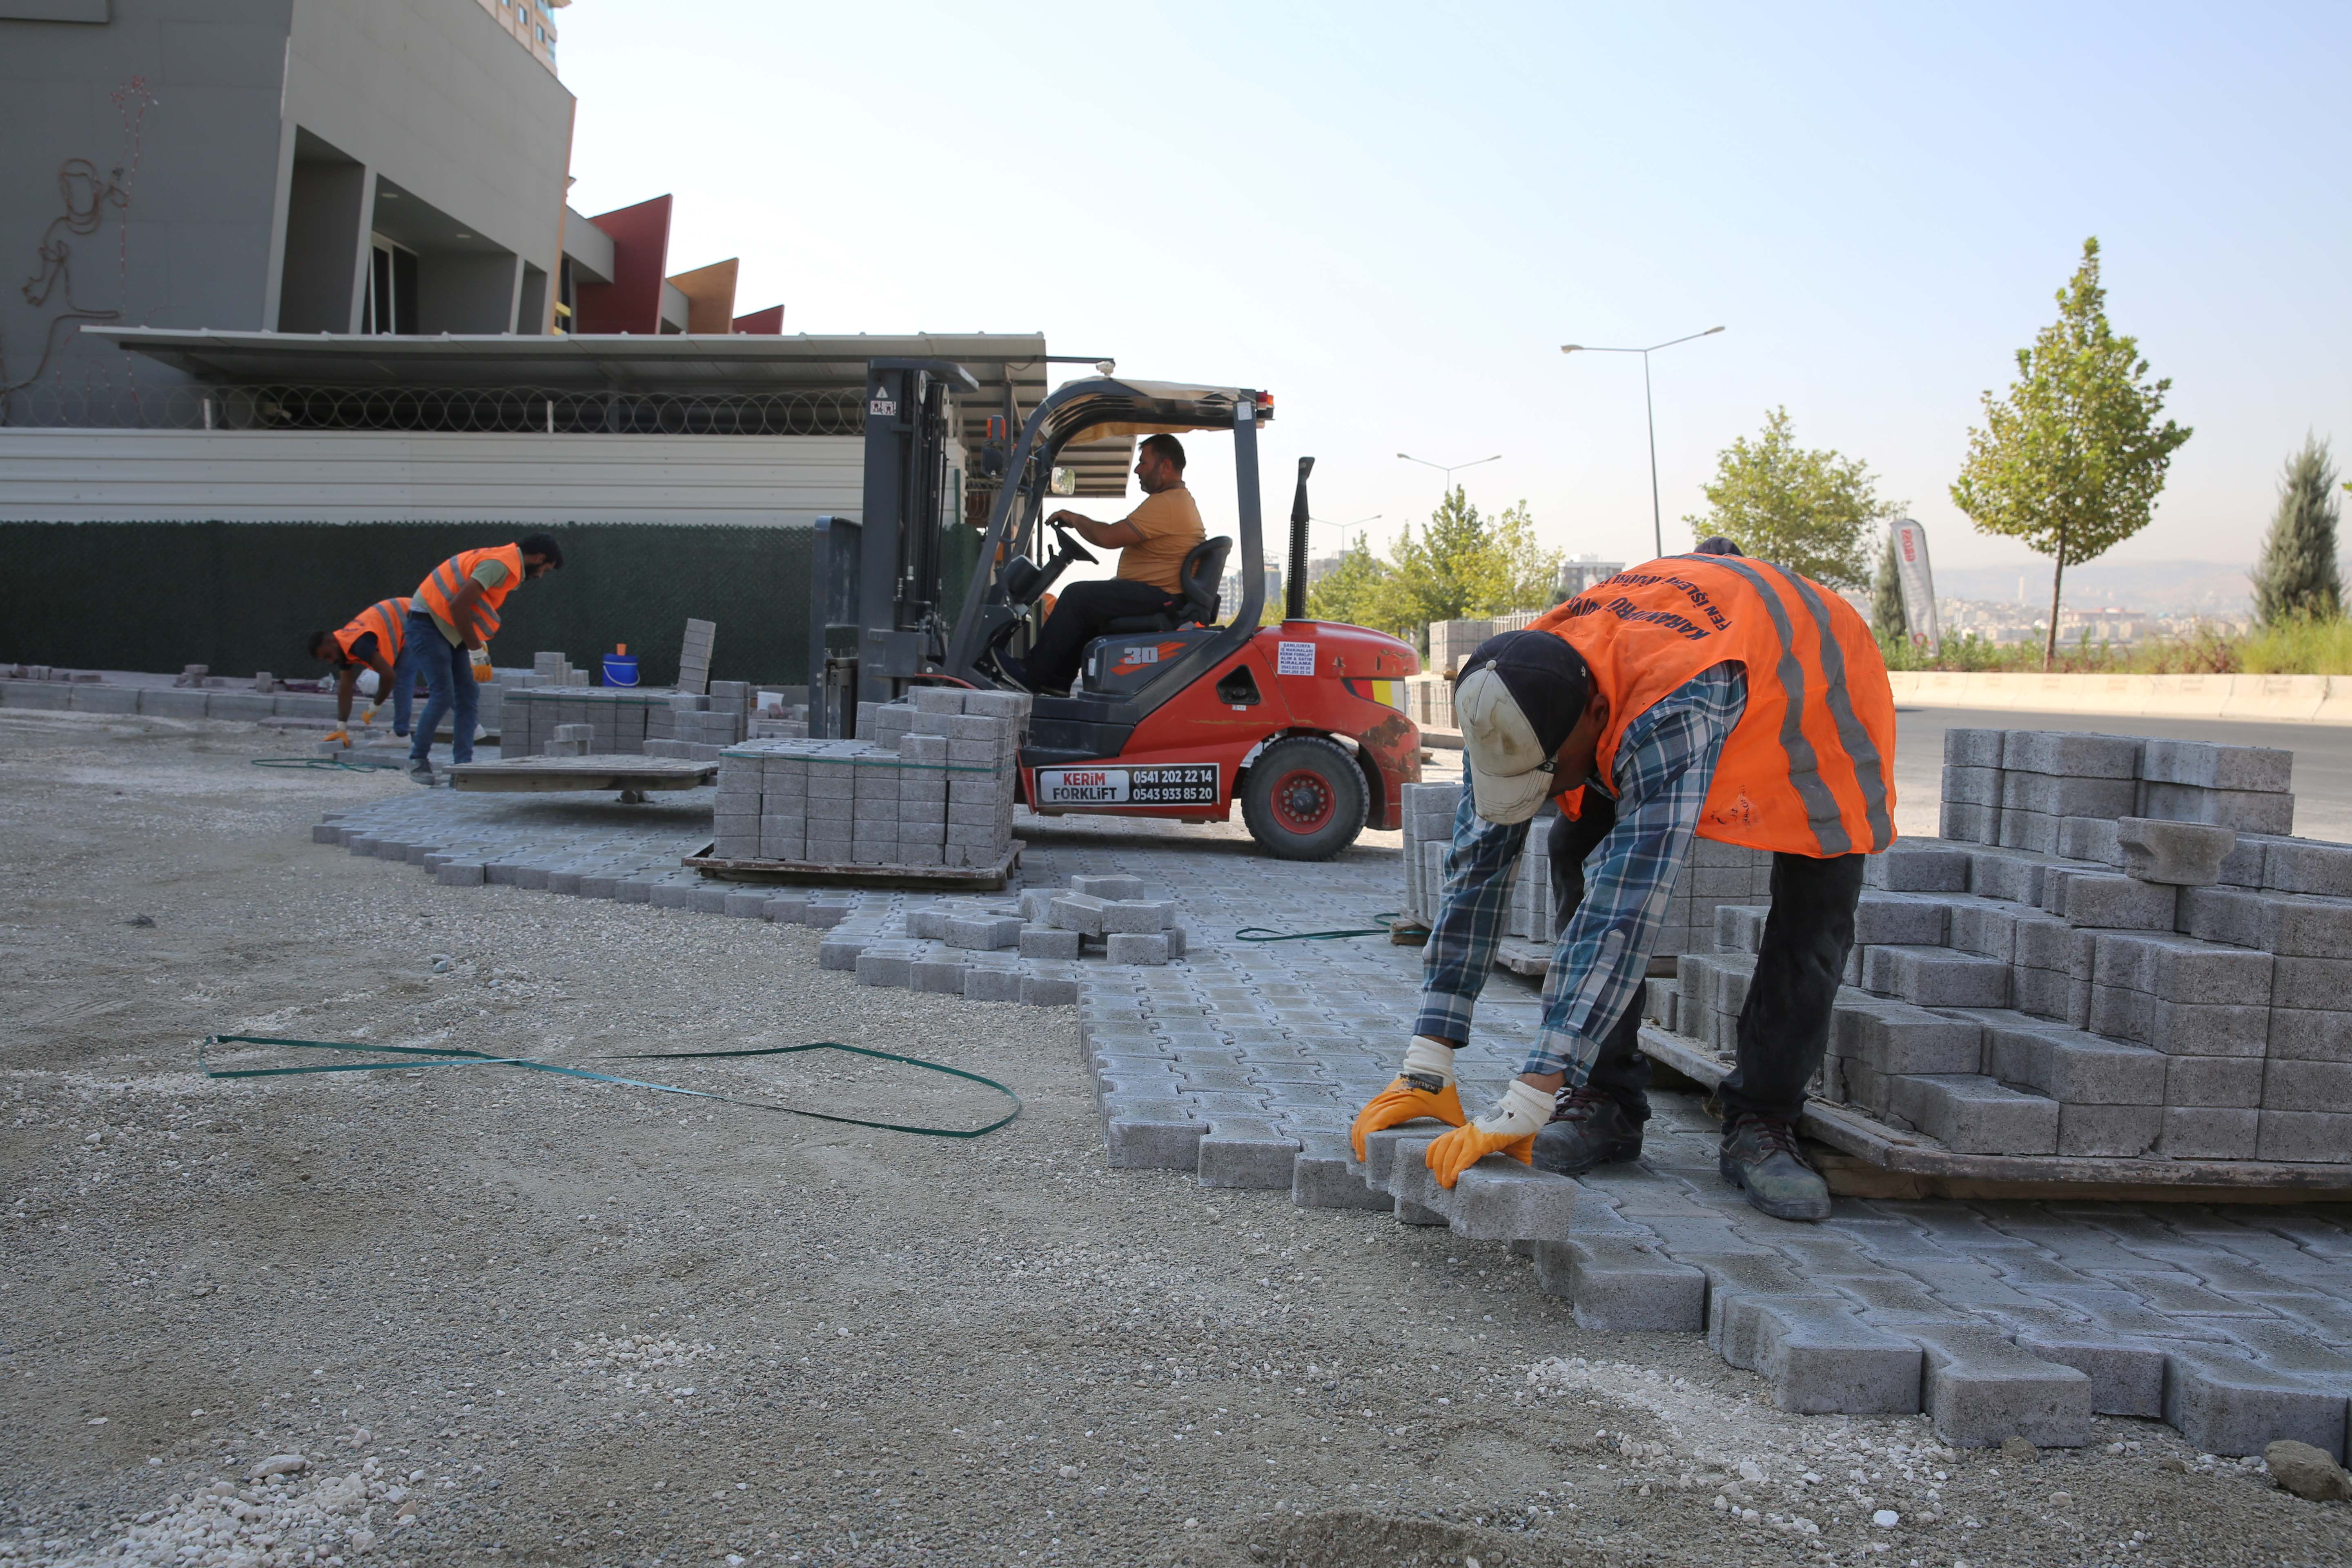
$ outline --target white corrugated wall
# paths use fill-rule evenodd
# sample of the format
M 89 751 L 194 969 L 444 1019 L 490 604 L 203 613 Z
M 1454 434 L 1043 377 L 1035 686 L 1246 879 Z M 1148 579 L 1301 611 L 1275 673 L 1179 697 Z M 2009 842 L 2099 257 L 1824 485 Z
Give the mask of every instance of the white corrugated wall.
M 126 429 L 0 428 L 0 521 L 499 521 L 547 524 L 595 521 L 805 526 L 819 515 L 861 515 L 864 440 L 857 437 L 752 437 L 169 431 Z

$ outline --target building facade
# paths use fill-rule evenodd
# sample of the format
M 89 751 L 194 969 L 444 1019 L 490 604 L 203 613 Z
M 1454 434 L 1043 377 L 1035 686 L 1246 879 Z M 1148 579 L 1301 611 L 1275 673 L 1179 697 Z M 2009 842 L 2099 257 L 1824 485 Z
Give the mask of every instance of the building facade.
M 573 98 L 482 0 L 94 0 L 82 5 L 0 3 L 0 250 L 30 281 L 0 292 L 0 423 L 56 425 L 111 424 L 136 417 L 139 399 L 173 384 L 170 374 L 83 337 L 85 324 L 144 325 L 294 332 L 543 333 L 551 324 L 562 246 Z M 71 11 L 81 20 L 26 20 Z

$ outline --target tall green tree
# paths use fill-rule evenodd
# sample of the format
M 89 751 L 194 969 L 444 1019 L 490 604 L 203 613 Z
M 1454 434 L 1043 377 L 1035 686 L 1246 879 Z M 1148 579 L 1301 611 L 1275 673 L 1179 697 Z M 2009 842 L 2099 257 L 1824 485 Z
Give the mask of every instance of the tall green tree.
M 1373 624 L 1368 617 L 1374 613 L 1376 596 L 1388 574 L 1388 568 L 1371 551 L 1368 542 L 1360 534 L 1353 544 L 1345 550 L 1334 567 L 1308 586 L 1307 596 L 1308 614 L 1314 619 L 1365 626 Z
M 1874 631 L 1882 643 L 1902 643 L 1909 635 L 1907 616 L 1901 587 L 1899 562 L 1894 532 L 1890 527 L 1886 534 L 1885 542 L 1872 585 L 1871 609 Z
M 1902 510 L 1902 504 L 1880 500 L 1867 466 L 1831 449 L 1808 450 L 1797 445 L 1785 407 L 1769 410 L 1759 438 L 1738 437 L 1719 455 L 1716 478 L 1703 489 L 1711 509 L 1707 514 L 1683 519 L 1698 534 L 1722 534 L 1736 542 L 1744 553 L 1773 562 L 1833 587 L 1857 590 L 1871 581 L 1869 536 Z
M 1538 542 L 1530 511 L 1524 500 L 1490 518 L 1482 514 L 1459 486 L 1449 491 L 1423 529 L 1402 528 L 1383 561 L 1360 540 L 1308 593 L 1309 612 L 1318 618 L 1349 622 L 1417 639 L 1431 621 L 1476 617 L 1547 605 L 1558 578 L 1561 556 Z
M 2017 538 L 2055 562 L 2044 668 L 2053 663 L 2064 568 L 2096 557 L 2146 526 L 2173 453 L 2193 432 L 2168 419 L 2158 423 L 2170 379 L 2150 381 L 2135 337 L 2115 333 L 2106 317 L 2096 237 L 2085 240 L 2079 268 L 2057 296 L 2060 317 L 2015 355 L 2020 374 L 2004 399 L 1983 393 L 1984 426 L 1969 431 L 1969 449 L 1950 497 L 1980 531 Z
M 2277 507 L 2252 580 L 2257 620 L 2267 626 L 2295 619 L 2334 619 L 2342 613 L 2344 592 L 2338 567 L 2337 532 L 2340 512 L 2336 492 L 2337 483 L 2326 446 L 2307 434 L 2305 444 L 2285 465 Z

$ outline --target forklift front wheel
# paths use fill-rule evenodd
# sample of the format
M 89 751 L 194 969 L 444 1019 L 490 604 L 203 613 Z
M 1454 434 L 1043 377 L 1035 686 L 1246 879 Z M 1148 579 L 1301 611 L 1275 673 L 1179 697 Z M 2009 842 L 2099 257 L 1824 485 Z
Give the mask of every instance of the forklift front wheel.
M 1369 799 L 1361 772 L 1345 748 L 1320 736 L 1292 736 L 1269 747 L 1252 763 L 1243 801 L 1244 821 L 1254 838 L 1271 855 L 1291 860 L 1324 860 L 1339 853 L 1358 839 L 1368 818 Z

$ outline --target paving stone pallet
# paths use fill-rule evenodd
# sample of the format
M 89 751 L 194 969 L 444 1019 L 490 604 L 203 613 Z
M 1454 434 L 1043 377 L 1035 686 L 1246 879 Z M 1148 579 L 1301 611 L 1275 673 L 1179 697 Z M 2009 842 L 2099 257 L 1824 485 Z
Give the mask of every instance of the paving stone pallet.
M 2063 732 L 1954 730 L 1947 733 L 1945 825 L 1969 839 L 1906 839 L 1872 859 L 1818 1098 L 1903 1134 L 1849 1152 L 2246 1163 L 2235 1179 L 2250 1186 L 2288 1164 L 2327 1168 L 2313 1183 L 2339 1188 L 2352 1179 L 2352 848 L 2231 824 L 2290 825 L 2289 753 L 2253 748 Z M 1715 953 L 1685 956 L 1677 982 L 1650 984 L 1645 1016 L 1718 1058 L 1729 1053 L 1769 906 L 1719 908 Z
M 710 681 L 709 692 L 581 686 L 542 671 L 533 678 L 546 684 L 519 685 L 508 694 L 516 705 L 509 726 L 514 731 L 512 751 L 521 756 L 547 752 L 560 727 L 587 724 L 592 730 L 587 751 L 594 754 L 649 754 L 649 745 L 671 742 L 723 747 L 744 740 L 750 726 L 751 687 L 740 681 Z
M 1931 1137 L 1890 1126 L 1853 1108 L 1810 1099 L 1798 1122 L 1801 1131 L 1826 1147 L 1808 1150 L 1835 1194 L 1869 1197 L 2073 1198 L 2084 1196 L 2158 1202 L 2352 1202 L 2352 1163 L 2284 1163 L 2236 1160 L 2179 1160 L 2113 1157 L 1957 1154 Z M 1644 1025 L 1642 1047 L 1650 1059 L 1712 1091 L 1731 1068 L 1731 1058 L 1692 1040 Z
M 918 687 L 898 702 L 859 704 L 854 740 L 772 737 L 726 748 L 720 758 L 711 859 L 721 862 L 793 867 L 868 867 L 919 871 L 941 868 L 986 869 L 1005 865 L 1011 848 L 1018 756 L 1030 701 L 1026 694 Z

